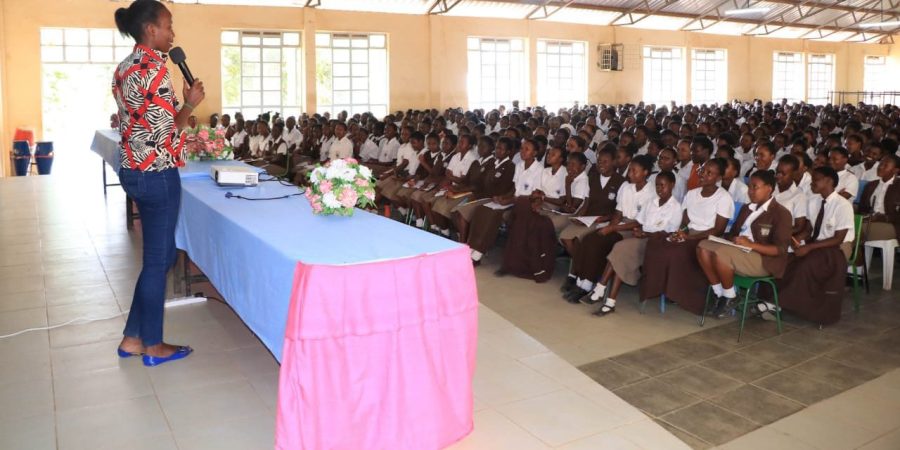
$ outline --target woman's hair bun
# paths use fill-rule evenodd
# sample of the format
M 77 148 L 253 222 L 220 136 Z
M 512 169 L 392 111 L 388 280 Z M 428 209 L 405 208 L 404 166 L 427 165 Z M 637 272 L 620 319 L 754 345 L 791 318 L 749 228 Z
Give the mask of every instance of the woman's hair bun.
M 128 8 L 118 8 L 115 12 L 115 22 L 118 29 L 120 33 L 125 34 L 129 34 L 130 24 L 130 14 Z

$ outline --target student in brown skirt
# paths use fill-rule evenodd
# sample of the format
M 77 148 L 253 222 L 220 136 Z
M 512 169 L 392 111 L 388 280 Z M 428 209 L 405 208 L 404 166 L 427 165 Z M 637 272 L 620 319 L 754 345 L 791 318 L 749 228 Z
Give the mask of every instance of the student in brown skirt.
M 437 135 L 430 134 L 423 140 L 417 140 L 424 135 L 418 132 L 413 134 L 411 141 L 413 147 L 417 152 L 418 165 L 411 177 L 404 182 L 395 194 L 395 202 L 399 207 L 406 208 L 411 207 L 411 196 L 419 189 L 425 187 L 425 181 L 433 171 L 436 161 L 440 159 L 440 152 L 437 144 L 438 140 Z M 424 216 L 416 216 L 417 227 L 423 226 L 424 222 Z
M 482 138 L 477 146 L 478 159 L 471 163 L 464 177 L 455 179 L 446 189 L 446 193 L 435 200 L 432 209 L 434 223 L 438 225 L 444 235 L 449 237 L 449 226 L 453 219 L 453 211 L 471 198 L 483 198 L 483 180 L 493 169 L 493 159 L 494 141 L 490 138 Z M 463 135 L 460 140 L 461 145 L 467 139 L 471 140 L 475 139 L 470 135 Z M 455 162 L 451 159 L 451 166 Z
M 431 208 L 438 193 L 445 182 L 449 163 L 455 154 L 458 141 L 457 136 L 448 133 L 440 140 L 440 155 L 434 169 L 431 174 L 426 180 L 424 187 L 411 195 L 411 205 L 417 217 L 424 217 L 431 226 L 433 231 L 440 231 L 430 220 L 432 216 Z
M 492 174 L 484 179 L 484 189 L 481 194 L 486 198 L 458 207 L 454 214 L 460 237 L 460 242 L 466 242 L 472 250 L 472 258 L 474 263 L 479 263 L 483 255 L 493 244 L 497 235 L 504 211 L 489 208 L 484 204 L 492 202 L 498 204 L 508 204 L 514 199 L 515 189 L 514 177 L 516 173 L 516 166 L 509 155 L 514 143 L 512 139 L 505 137 L 498 139 L 494 155 L 494 166 Z M 530 140 L 523 149 L 523 157 L 528 156 L 533 164 L 535 144 Z
M 576 287 L 563 297 L 571 303 L 576 303 L 584 297 L 585 302 L 591 303 L 589 293 L 594 287 L 594 281 L 599 279 L 606 265 L 607 256 L 615 244 L 627 237 L 631 237 L 631 231 L 640 225 L 635 219 L 640 211 L 656 198 L 655 188 L 647 182 L 653 163 L 652 158 L 647 155 L 639 155 L 634 158 L 630 165 L 628 174 L 630 182 L 621 186 L 617 195 L 617 205 L 609 224 L 595 232 L 587 234 L 576 248 L 576 252 L 572 257 L 571 273 L 576 276 Z
M 775 188 L 775 176 L 769 170 L 758 170 L 751 175 L 748 191 L 750 203 L 744 205 L 726 238 L 734 244 L 750 248 L 748 253 L 736 247 L 707 240 L 702 241 L 697 248 L 697 257 L 701 267 L 717 299 L 712 315 L 718 318 L 724 317 L 734 306 L 736 299 L 734 284 L 735 275 L 754 277 L 772 276 L 780 279 L 785 271 L 791 239 L 793 223 L 791 212 L 777 202 L 773 195 Z
M 722 236 L 729 220 L 733 215 L 735 206 L 729 193 L 717 185 L 721 178 L 725 168 L 725 162 L 716 158 L 704 164 L 698 176 L 699 187 L 688 192 L 682 205 L 684 211 L 680 229 L 663 240 L 652 240 L 648 242 L 644 264 L 644 276 L 640 284 L 640 299 L 646 299 L 665 295 L 679 304 L 683 308 L 696 314 L 702 314 L 705 300 L 706 279 L 696 259 L 696 247 L 710 235 Z
M 602 306 L 593 313 L 596 317 L 615 312 L 616 298 L 623 282 L 632 285 L 637 285 L 640 278 L 647 242 L 651 239 L 662 239 L 678 230 L 682 216 L 681 204 L 674 197 L 673 192 L 677 182 L 675 174 L 670 171 L 661 172 L 654 178 L 657 198 L 639 212 L 636 221 L 641 225 L 634 230 L 631 238 L 624 239 L 615 245 L 607 258 L 607 263 L 603 275 L 591 292 L 587 303 L 595 303 L 607 296 Z M 612 282 L 611 288 L 607 291 L 607 285 Z
M 877 170 L 878 179 L 867 184 L 863 190 L 859 205 L 859 213 L 869 215 L 865 231 L 865 241 L 876 241 L 896 239 L 900 236 L 900 183 L 896 179 L 900 170 L 900 157 L 893 155 L 886 155 L 880 160 Z

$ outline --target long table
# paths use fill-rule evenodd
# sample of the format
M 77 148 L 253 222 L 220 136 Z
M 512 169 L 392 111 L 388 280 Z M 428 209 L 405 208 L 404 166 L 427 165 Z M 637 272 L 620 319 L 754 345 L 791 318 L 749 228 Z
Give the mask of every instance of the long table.
M 208 175 L 210 162 L 190 162 L 182 170 L 182 204 L 175 240 L 223 295 L 228 303 L 281 363 L 275 444 L 278 449 L 416 450 L 441 449 L 462 438 L 472 431 L 472 389 L 477 329 L 477 291 L 467 247 L 358 209 L 353 217 L 315 216 L 297 188 L 273 181 L 260 183 L 259 187 L 237 189 L 218 187 Z M 250 198 L 290 197 L 273 200 L 248 201 L 226 196 L 227 192 Z
M 90 149 L 101 157 L 102 161 L 101 165 L 104 190 L 105 195 L 107 191 L 107 187 L 112 186 L 120 185 L 116 183 L 111 184 L 107 182 L 106 164 L 113 170 L 117 172 L 121 165 L 121 156 L 119 148 L 119 144 L 121 137 L 119 132 L 114 129 L 96 130 Z

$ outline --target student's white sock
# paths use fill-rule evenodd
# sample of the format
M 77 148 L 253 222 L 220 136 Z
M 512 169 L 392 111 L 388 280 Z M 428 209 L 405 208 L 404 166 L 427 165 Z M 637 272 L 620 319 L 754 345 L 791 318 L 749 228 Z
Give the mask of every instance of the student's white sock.
M 476 250 L 472 250 L 471 254 L 471 258 L 472 260 L 477 262 L 481 260 L 484 254 Z
M 405 216 L 406 215 L 408 214 L 408 208 L 402 207 L 398 207 L 397 209 L 400 214 Z
M 431 230 L 438 232 L 440 232 L 440 228 L 435 224 L 432 224 L 430 227 Z
M 615 307 L 616 305 L 616 300 L 612 298 L 609 298 L 605 301 L 604 306 L 612 307 Z
M 591 284 L 588 280 L 584 279 L 578 278 L 576 282 L 576 285 L 581 289 L 586 291 L 590 291 L 592 289 L 592 285 Z
M 444 228 L 446 229 L 441 229 L 440 231 L 443 236 L 448 237 L 450 236 L 450 229 L 448 228 Z
M 424 225 L 424 218 L 417 218 L 415 222 L 415 226 L 418 228 L 422 228 Z
M 734 287 L 732 286 L 731 288 L 723 289 L 723 296 L 726 298 L 731 299 L 736 298 L 736 293 Z
M 602 298 L 605 294 L 606 290 L 606 286 L 601 283 L 597 283 L 592 292 L 591 298 L 592 299 L 590 300 L 597 301 Z
M 591 292 L 593 289 L 595 283 L 592 282 L 588 280 L 585 280 L 585 282 L 582 288 L 583 289 L 588 292 Z
M 724 289 L 721 283 L 717 283 L 719 284 L 712 285 L 712 288 L 714 293 L 717 297 L 721 297 L 723 294 L 723 289 Z
M 577 278 L 574 274 L 570 273 L 568 273 L 567 276 L 567 278 L 573 279 L 577 280 Z

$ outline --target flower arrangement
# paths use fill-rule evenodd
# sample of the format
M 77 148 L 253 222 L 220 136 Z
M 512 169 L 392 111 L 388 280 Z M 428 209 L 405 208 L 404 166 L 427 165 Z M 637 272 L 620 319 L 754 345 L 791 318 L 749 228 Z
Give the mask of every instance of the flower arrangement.
M 375 205 L 375 186 L 372 172 L 368 167 L 361 165 L 353 158 L 333 160 L 323 166 L 318 164 L 311 172 L 309 176 L 309 186 L 305 193 L 315 215 L 333 215 L 352 216 L 355 207 L 369 207 Z
M 185 155 L 186 159 L 194 161 L 199 160 L 224 160 L 233 159 L 233 149 L 231 145 L 225 137 L 225 130 L 221 129 L 213 130 L 206 126 L 202 126 L 195 129 L 187 129 L 185 140 Z

